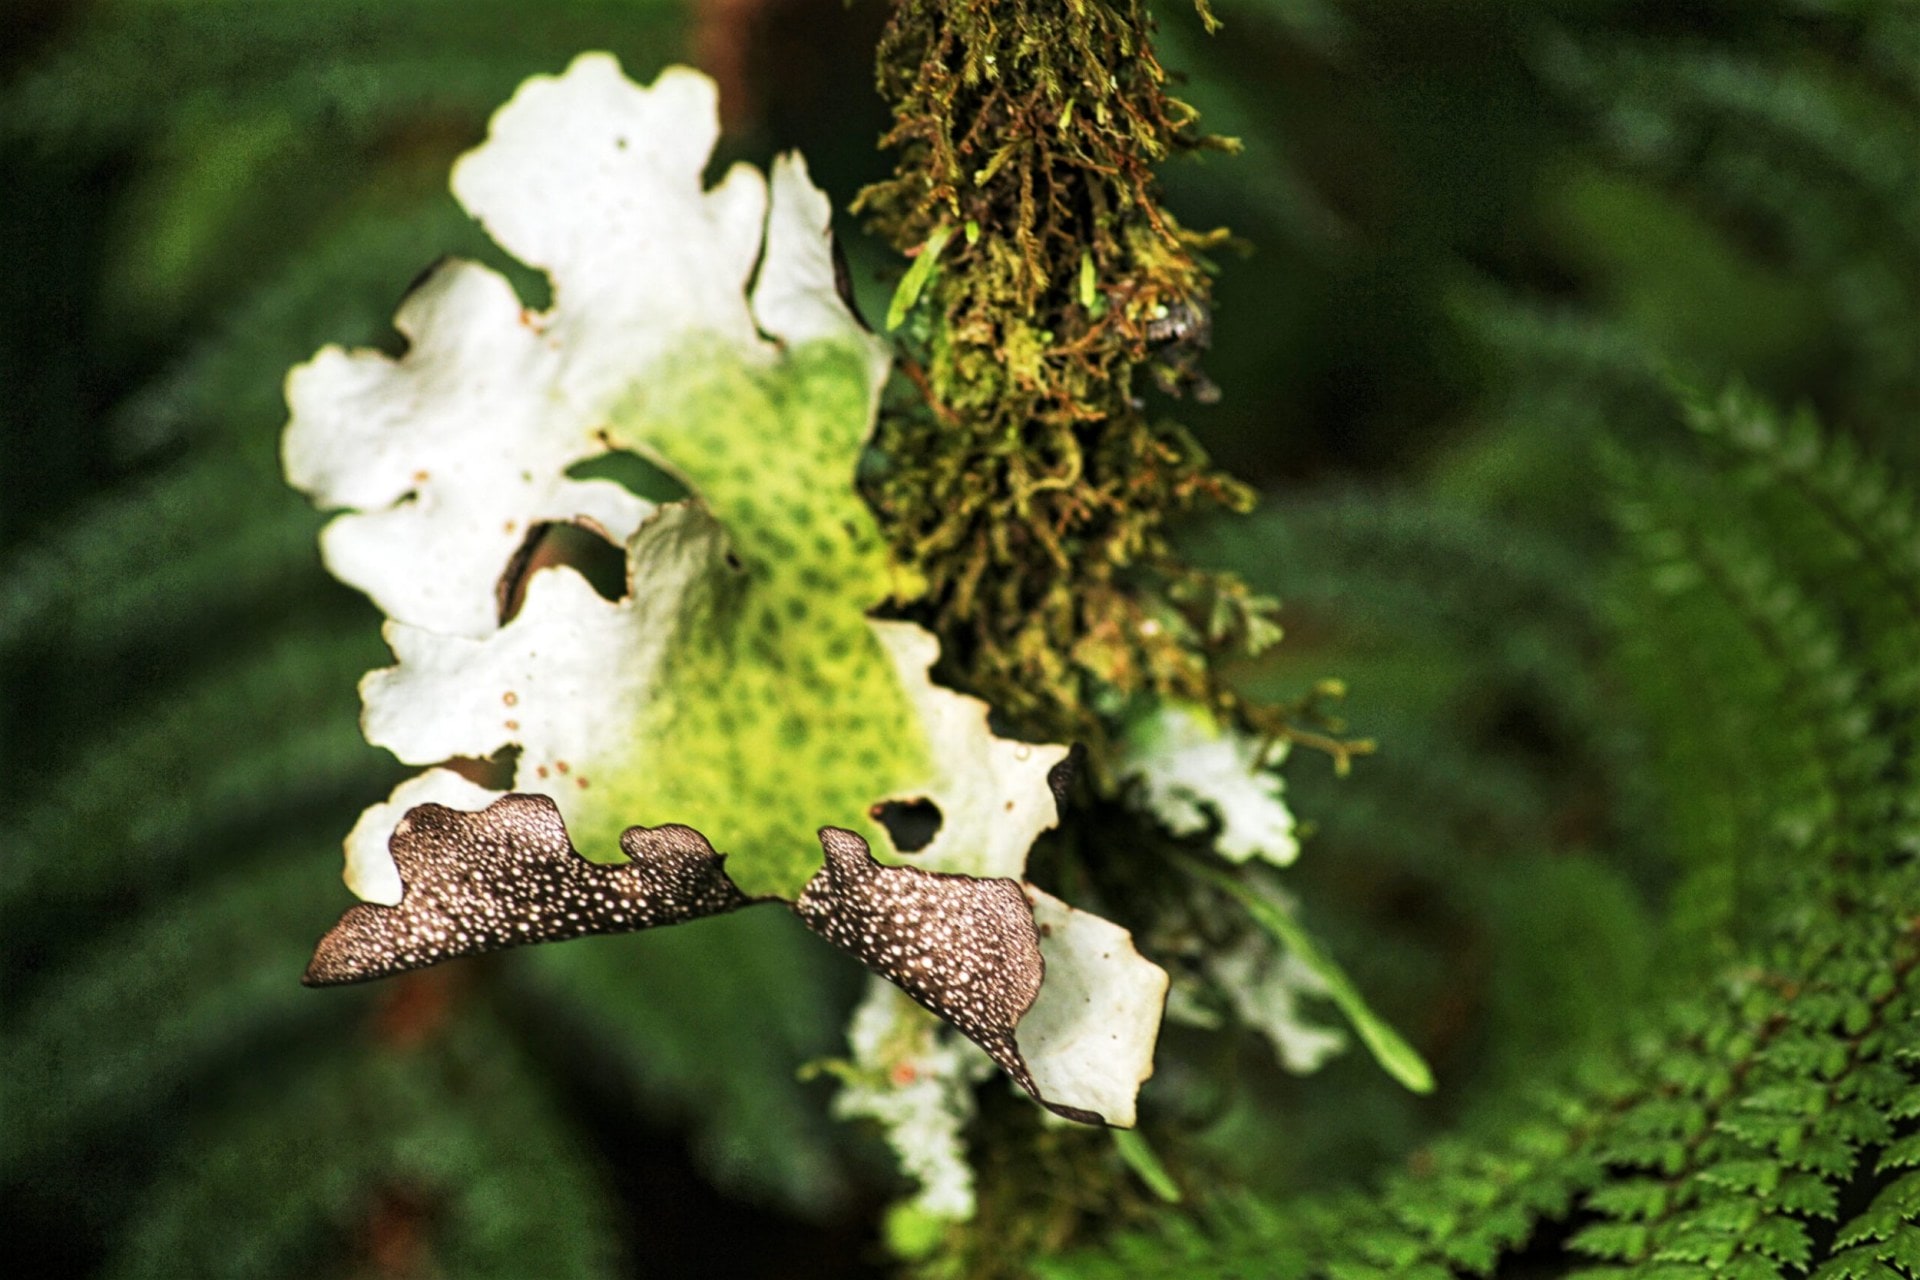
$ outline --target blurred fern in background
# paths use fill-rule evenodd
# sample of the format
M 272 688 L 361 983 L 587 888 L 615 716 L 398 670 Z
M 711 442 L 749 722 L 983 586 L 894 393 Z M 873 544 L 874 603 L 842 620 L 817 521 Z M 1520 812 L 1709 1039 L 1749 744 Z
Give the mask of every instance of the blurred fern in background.
M 1240 136 L 1246 153 L 1172 165 L 1169 203 L 1189 226 L 1228 224 L 1253 252 L 1222 255 L 1212 358 L 1221 404 L 1171 406 L 1222 462 L 1269 493 L 1256 517 L 1191 531 L 1190 552 L 1284 598 L 1287 641 L 1235 674 L 1247 694 L 1285 700 L 1337 675 L 1350 727 L 1382 744 L 1344 780 L 1307 752 L 1288 765 L 1291 808 L 1316 828 L 1289 883 L 1314 929 L 1435 1066 L 1442 1088 L 1416 1100 L 1352 1054 L 1310 1079 L 1285 1075 L 1259 1040 L 1168 1030 L 1144 1116 L 1188 1203 L 1078 1203 L 1066 1220 L 1023 1197 L 1050 1143 L 986 1106 L 978 1238 L 934 1267 L 1020 1275 L 1039 1239 L 1055 1275 L 1548 1273 L 1920 1275 L 1919 1021 L 1920 815 L 1920 7 L 1894 0 L 1501 6 L 1246 0 L 1218 5 L 1226 36 L 1168 5 L 1159 47 L 1210 130 Z M 445 191 L 446 168 L 522 78 L 607 47 L 639 78 L 691 57 L 716 74 L 734 111 L 723 160 L 799 144 L 840 199 L 880 174 L 884 104 L 867 92 L 877 3 L 277 3 L 106 1 L 23 10 L 0 97 L 6 275 L 0 640 L 8 681 L 0 868 L 1 1169 L 11 1273 L 108 1275 L 846 1275 L 887 1265 L 874 1239 L 888 1168 L 872 1136 L 827 1120 L 827 1086 L 799 1069 L 838 1051 L 855 979 L 775 912 L 477 961 L 372 989 L 316 994 L 296 985 L 309 946 L 340 909 L 339 837 L 399 771 L 357 733 L 354 680 L 385 660 L 371 607 L 319 569 L 316 514 L 279 479 L 280 376 L 326 341 L 395 346 L 387 321 L 404 282 L 445 252 L 494 260 L 537 305 L 543 283 L 500 259 Z M 897 269 L 849 224 L 849 252 L 871 316 Z
M 1522 863 L 1458 898 L 1509 936 L 1499 946 L 1559 976 L 1560 995 L 1524 1007 L 1503 1007 L 1497 982 L 1489 1023 L 1534 1028 L 1501 1036 L 1468 1117 L 1370 1193 L 1214 1201 L 1203 1225 L 1165 1222 L 1047 1274 L 1487 1275 L 1516 1249 L 1550 1275 L 1584 1260 L 1619 1264 L 1601 1275 L 1893 1277 L 1920 1268 L 1920 981 L 1920 789 L 1911 742 L 1920 721 L 1920 506 L 1805 416 L 1787 423 L 1745 394 L 1692 405 L 1691 422 L 1718 450 L 1694 466 L 1615 459 L 1618 520 L 1631 555 L 1600 591 L 1614 658 L 1605 677 L 1636 700 L 1606 713 L 1638 726 L 1642 752 L 1627 753 L 1652 784 L 1648 817 L 1667 836 L 1667 908 L 1657 930 L 1633 929 L 1619 882 L 1593 866 L 1542 873 Z M 1517 808 L 1504 796 L 1479 830 L 1481 857 L 1502 839 L 1490 821 Z M 1435 874 L 1429 834 L 1411 874 Z M 1525 1072 L 1499 1066 L 1518 1045 L 1530 1050 Z M 1564 991 L 1595 987 L 1576 1017 Z M 1343 537 L 1336 523 L 1314 523 L 1326 543 Z M 1532 1038 L 1560 1022 L 1557 1044 Z M 1370 842 L 1392 838 L 1366 822 Z

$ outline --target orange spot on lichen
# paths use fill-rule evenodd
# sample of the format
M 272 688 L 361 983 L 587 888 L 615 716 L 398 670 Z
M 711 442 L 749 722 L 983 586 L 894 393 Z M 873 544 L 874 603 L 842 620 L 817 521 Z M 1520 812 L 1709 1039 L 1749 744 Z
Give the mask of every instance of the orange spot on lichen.
M 570 767 L 569 763 L 563 760 L 556 760 L 553 767 L 560 773 L 564 775 L 570 772 Z
M 905 1086 L 914 1082 L 917 1078 L 918 1073 L 916 1067 L 910 1062 L 902 1062 L 894 1066 L 890 1074 L 891 1081 L 897 1086 Z
M 429 472 L 425 470 L 418 470 L 413 473 L 412 480 L 414 484 L 421 484 L 427 482 L 430 478 Z
M 586 789 L 589 785 L 588 777 L 582 776 L 576 779 L 576 781 L 579 788 Z
M 549 769 L 544 765 L 536 766 L 536 776 L 541 779 L 545 779 L 549 777 Z
M 508 719 L 504 721 L 504 726 L 510 731 L 517 731 L 520 727 L 519 721 L 512 719 Z
M 512 691 L 508 691 L 503 694 L 503 701 L 505 705 L 510 706 L 517 705 L 518 700 L 517 693 Z

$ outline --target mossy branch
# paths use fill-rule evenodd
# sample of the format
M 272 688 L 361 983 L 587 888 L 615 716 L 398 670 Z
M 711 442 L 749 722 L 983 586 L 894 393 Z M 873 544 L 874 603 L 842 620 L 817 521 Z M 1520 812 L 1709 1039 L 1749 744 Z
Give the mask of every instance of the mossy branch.
M 920 404 L 885 417 L 879 442 L 889 465 L 873 492 L 898 552 L 926 574 L 932 619 L 950 645 L 950 673 L 1039 731 L 1100 741 L 1090 702 L 1096 687 L 1218 699 L 1204 651 L 1224 639 L 1259 635 L 1264 605 L 1231 578 L 1198 573 L 1175 562 L 1164 540 L 1168 520 L 1193 507 L 1247 508 L 1250 491 L 1210 468 L 1203 452 L 1179 426 L 1151 421 L 1136 392 L 1143 369 L 1167 391 L 1207 388 L 1194 363 L 1206 340 L 1210 290 L 1205 253 L 1225 232 L 1190 232 L 1159 203 L 1154 167 L 1177 152 L 1225 144 L 1197 133 L 1193 110 L 1167 93 L 1145 8 L 1133 0 L 1029 0 L 990 6 L 941 0 L 901 0 L 879 45 L 878 86 L 894 106 L 895 175 L 863 192 L 856 207 L 915 264 L 894 308 Z

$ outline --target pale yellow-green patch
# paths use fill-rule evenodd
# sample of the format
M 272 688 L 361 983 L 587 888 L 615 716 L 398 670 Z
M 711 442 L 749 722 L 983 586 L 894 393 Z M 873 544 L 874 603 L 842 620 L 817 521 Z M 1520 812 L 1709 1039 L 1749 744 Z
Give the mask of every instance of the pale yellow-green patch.
M 638 724 L 631 764 L 614 770 L 644 812 L 683 815 L 729 855 L 728 872 L 746 893 L 794 896 L 820 864 L 812 830 L 826 824 L 855 828 L 882 849 L 887 842 L 867 814 L 873 804 L 920 783 L 930 772 L 928 745 L 894 669 L 865 615 L 900 583 L 875 521 L 853 487 L 854 469 L 871 420 L 870 356 L 858 345 L 820 340 L 787 352 L 771 365 L 748 363 L 727 349 L 707 349 L 663 364 L 675 375 L 649 380 L 614 416 L 614 433 L 677 472 L 724 531 L 726 551 L 683 598 L 670 644 Z

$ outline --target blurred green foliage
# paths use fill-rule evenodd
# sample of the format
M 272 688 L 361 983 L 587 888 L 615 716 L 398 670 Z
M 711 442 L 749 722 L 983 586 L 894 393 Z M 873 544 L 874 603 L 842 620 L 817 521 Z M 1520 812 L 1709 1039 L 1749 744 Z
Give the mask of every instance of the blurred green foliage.
M 1229 225 L 1248 251 L 1218 253 L 1211 406 L 1153 401 L 1268 497 L 1256 517 L 1191 531 L 1189 553 L 1283 597 L 1287 640 L 1233 675 L 1247 694 L 1285 700 L 1339 676 L 1349 727 L 1382 745 L 1345 780 L 1307 751 L 1288 764 L 1291 805 L 1316 829 L 1289 881 L 1314 932 L 1436 1069 L 1438 1092 L 1415 1099 L 1354 1053 L 1306 1080 L 1284 1075 L 1255 1037 L 1168 1030 L 1144 1123 L 1188 1202 L 1075 1203 L 1067 1274 L 1555 1274 L 1595 1262 L 1652 1274 L 1915 1275 L 1913 955 L 1915 743 L 1920 654 L 1912 498 L 1920 454 L 1920 8 L 1900 0 L 1476 3 L 1247 0 L 1219 5 L 1223 34 L 1166 5 L 1158 49 L 1207 127 L 1245 146 L 1167 166 L 1168 203 L 1188 226 Z M 106 0 L 24 10 L 0 92 L 1 315 L 0 636 L 6 667 L 0 1165 L 12 1272 L 127 1275 L 852 1274 L 871 1267 L 888 1170 L 871 1136 L 826 1120 L 827 1085 L 798 1068 L 839 1049 L 852 976 L 775 914 L 503 956 L 367 990 L 312 994 L 295 984 L 307 948 L 340 909 L 338 838 L 399 771 L 357 735 L 353 679 L 384 660 L 373 609 L 319 569 L 315 514 L 278 477 L 281 374 L 326 341 L 395 345 L 387 320 L 407 280 L 449 251 L 502 262 L 446 194 L 445 171 L 521 78 L 607 47 L 638 77 L 691 57 L 719 75 L 734 111 L 724 160 L 799 145 L 841 199 L 886 172 L 869 72 L 879 5 L 787 0 L 756 4 Z M 978 1273 L 1024 1271 L 1006 1222 L 1066 1139 L 1009 1119 L 992 1085 L 983 1101 L 981 1235 L 956 1257 Z M 900 266 L 849 223 L 848 250 L 867 315 L 880 315 Z M 1769 406 L 1813 406 L 1817 430 Z
M 1920 504 L 1806 416 L 1784 421 L 1747 392 L 1687 405 L 1705 456 L 1647 460 L 1607 454 L 1625 555 L 1595 592 L 1609 614 L 1601 680 L 1628 701 L 1580 708 L 1635 727 L 1639 741 L 1591 761 L 1597 772 L 1636 776 L 1662 865 L 1642 867 L 1595 831 L 1534 831 L 1515 847 L 1492 823 L 1520 816 L 1512 800 L 1450 797 L 1435 787 L 1420 850 L 1400 853 L 1401 876 L 1446 878 L 1445 905 L 1488 935 L 1487 1043 L 1474 1046 L 1455 1094 L 1464 1112 L 1445 1136 L 1426 1140 L 1366 1193 L 1289 1170 L 1262 1196 L 1219 1193 L 1193 1218 L 1162 1221 L 1042 1269 L 1050 1277 L 1156 1274 L 1378 1277 L 1561 1272 L 1599 1262 L 1592 1275 L 1898 1277 L 1920 1268 L 1920 1142 L 1920 789 L 1911 744 L 1920 716 Z M 1319 847 L 1339 848 L 1360 829 L 1377 850 L 1408 839 L 1404 812 L 1390 828 L 1330 820 Z M 1630 886 L 1656 870 L 1667 889 L 1657 917 L 1637 902 Z M 1332 579 L 1365 593 L 1373 571 L 1351 560 Z M 1301 1116 L 1310 1143 L 1326 1121 L 1310 1109 Z

